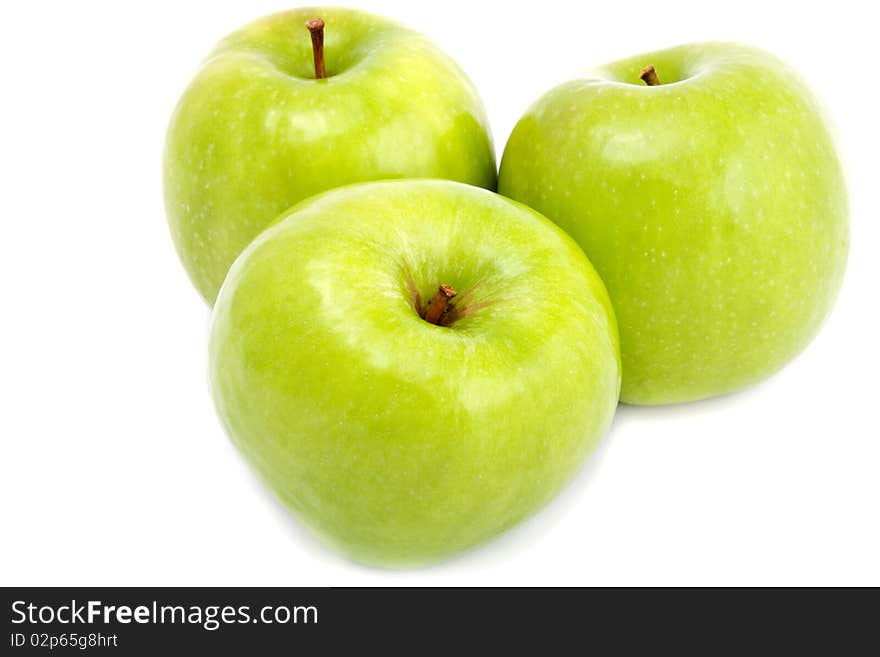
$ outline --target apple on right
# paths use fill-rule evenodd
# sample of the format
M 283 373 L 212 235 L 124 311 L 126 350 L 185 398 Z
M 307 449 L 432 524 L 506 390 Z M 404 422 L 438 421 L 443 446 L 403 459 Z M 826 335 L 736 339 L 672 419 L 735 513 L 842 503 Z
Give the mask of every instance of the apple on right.
M 690 401 L 735 391 L 763 379 L 782 368 L 809 343 L 832 308 L 844 274 L 849 243 L 848 201 L 842 167 L 822 109 L 803 78 L 773 55 L 751 47 L 728 43 L 697 43 L 614 62 L 591 75 L 562 84 L 541 97 L 518 122 L 506 146 L 500 170 L 499 192 L 538 210 L 575 237 L 607 285 L 619 324 L 623 370 L 621 401 L 633 404 L 659 404 Z

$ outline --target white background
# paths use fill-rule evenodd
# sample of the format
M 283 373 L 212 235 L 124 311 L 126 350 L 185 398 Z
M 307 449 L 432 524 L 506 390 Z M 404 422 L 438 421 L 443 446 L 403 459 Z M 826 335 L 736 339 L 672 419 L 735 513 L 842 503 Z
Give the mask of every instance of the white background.
M 0 240 L 0 423 L 1 585 L 175 585 L 644 584 L 880 584 L 880 430 L 878 426 L 878 299 L 880 230 L 877 155 L 880 151 L 876 25 L 868 3 L 673 2 L 396 2 L 378 0 L 352 3 L 399 19 L 428 34 L 460 62 L 478 86 L 489 111 L 499 155 L 516 119 L 542 91 L 584 69 L 639 52 L 695 40 L 730 39 L 762 45 L 796 65 L 813 83 L 835 117 L 852 195 L 852 250 L 847 276 L 835 312 L 809 349 L 774 379 L 737 395 L 690 405 L 659 408 L 621 407 L 604 446 L 573 484 L 543 512 L 501 538 L 450 562 L 419 570 L 383 571 L 352 564 L 317 543 L 265 492 L 223 434 L 210 401 L 206 373 L 207 310 L 177 261 L 164 218 L 161 191 L 161 153 L 167 119 L 179 94 L 216 40 L 253 18 L 287 6 L 283 2 L 243 1 L 157 3 L 2 3 L 0 7 Z

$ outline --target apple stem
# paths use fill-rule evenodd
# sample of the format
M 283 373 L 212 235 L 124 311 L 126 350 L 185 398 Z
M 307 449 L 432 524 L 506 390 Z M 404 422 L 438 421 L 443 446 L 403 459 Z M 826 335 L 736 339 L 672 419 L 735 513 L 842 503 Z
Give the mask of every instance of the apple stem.
M 653 65 L 649 65 L 642 70 L 640 74 L 640 79 L 644 81 L 648 86 L 656 86 L 661 84 L 657 75 L 655 69 Z
M 653 65 L 649 65 L 642 70 L 640 74 L 640 79 L 645 82 L 646 85 L 651 86 L 656 86 L 661 84 L 655 70 L 655 68 Z
M 455 297 L 457 293 L 453 288 L 447 285 L 440 285 L 437 292 L 426 308 L 422 316 L 423 319 L 431 324 L 440 325 L 441 319 L 448 309 L 448 305 L 451 299 Z
M 322 79 L 326 78 L 323 44 L 325 23 L 321 17 L 307 21 L 306 26 L 310 32 L 312 44 L 314 61 L 315 75 L 315 79 Z

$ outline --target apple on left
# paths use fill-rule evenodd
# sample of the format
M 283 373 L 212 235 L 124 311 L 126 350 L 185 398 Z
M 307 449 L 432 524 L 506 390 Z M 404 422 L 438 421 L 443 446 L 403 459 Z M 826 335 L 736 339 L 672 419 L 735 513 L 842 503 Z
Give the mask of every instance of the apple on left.
M 308 196 L 350 183 L 393 178 L 443 178 L 495 190 L 497 165 L 485 111 L 472 83 L 450 57 L 421 35 L 390 20 L 356 10 L 336 8 L 301 8 L 261 18 L 223 39 L 207 59 L 177 105 L 169 125 L 164 158 L 165 201 L 169 224 L 178 253 L 197 290 L 212 305 L 231 264 L 247 245 L 282 212 Z

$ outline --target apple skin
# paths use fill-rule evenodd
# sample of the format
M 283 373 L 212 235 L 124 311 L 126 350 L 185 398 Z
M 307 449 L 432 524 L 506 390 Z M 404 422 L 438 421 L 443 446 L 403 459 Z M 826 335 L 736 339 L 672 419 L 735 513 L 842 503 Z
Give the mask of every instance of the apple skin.
M 848 252 L 848 202 L 841 167 L 821 109 L 803 81 L 773 55 L 748 47 L 722 42 L 677 47 L 620 61 L 586 77 L 563 84 L 540 98 L 517 124 L 504 151 L 499 179 L 499 192 L 530 205 L 562 227 L 578 241 L 606 283 L 619 323 L 623 368 L 622 401 L 637 404 L 657 404 L 695 400 L 738 390 L 779 370 L 809 343 L 832 307 L 842 280 Z M 662 84 L 646 87 L 638 77 L 645 66 L 654 64 Z
M 422 564 L 446 558 L 492 537 L 539 509 L 564 486 L 609 426 L 617 404 L 620 381 L 619 349 L 614 314 L 603 284 L 578 246 L 561 230 L 529 208 L 482 189 L 448 181 L 389 181 L 348 186 L 306 201 L 258 237 L 235 262 L 214 306 L 210 343 L 210 372 L 217 410 L 232 440 L 283 502 L 319 536 L 356 561 L 387 566 Z M 427 302 L 442 283 L 458 290 L 457 307 L 466 316 L 448 327 L 428 323 L 414 310 L 413 289 Z
M 296 203 L 319 192 L 353 182 L 404 177 L 444 178 L 495 189 L 497 166 L 484 108 L 474 87 L 455 62 L 424 37 L 389 20 L 359 11 L 336 8 L 303 8 L 272 15 L 252 23 L 223 39 L 209 56 L 179 102 L 169 123 L 164 160 L 164 180 L 167 217 L 178 253 L 197 290 L 211 304 L 234 258 L 278 215 Z M 315 80 L 311 40 L 305 22 L 316 17 L 324 18 L 327 79 Z

